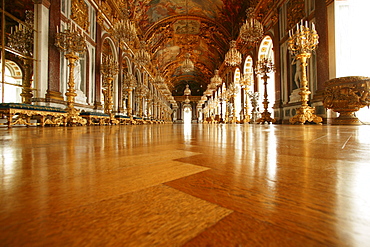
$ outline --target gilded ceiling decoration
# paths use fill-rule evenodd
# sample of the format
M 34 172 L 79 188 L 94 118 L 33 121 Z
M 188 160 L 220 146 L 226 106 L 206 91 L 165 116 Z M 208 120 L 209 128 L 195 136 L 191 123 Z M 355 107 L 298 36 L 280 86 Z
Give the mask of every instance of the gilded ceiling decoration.
M 72 0 L 71 5 L 72 3 L 71 12 L 71 19 L 74 21 L 81 27 L 86 31 L 88 31 L 89 27 L 88 14 L 88 9 L 87 5 L 84 0 Z
M 288 29 L 291 29 L 297 23 L 302 19 L 304 18 L 305 14 L 304 9 L 305 11 L 305 0 L 290 0 L 287 5 L 287 21 Z

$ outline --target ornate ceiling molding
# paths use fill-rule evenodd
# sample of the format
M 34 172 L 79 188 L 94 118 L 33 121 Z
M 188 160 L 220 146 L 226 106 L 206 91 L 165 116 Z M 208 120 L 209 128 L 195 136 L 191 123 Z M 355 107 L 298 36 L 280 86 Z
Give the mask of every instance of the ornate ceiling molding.
M 303 0 L 290 0 L 287 4 L 287 25 L 288 29 L 294 28 L 293 27 L 293 26 L 305 17 L 305 1 Z

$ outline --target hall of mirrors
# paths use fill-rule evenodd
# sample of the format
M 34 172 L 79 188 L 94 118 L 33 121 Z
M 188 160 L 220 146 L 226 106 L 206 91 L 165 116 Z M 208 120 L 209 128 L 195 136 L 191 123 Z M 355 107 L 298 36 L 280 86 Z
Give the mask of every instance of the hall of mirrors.
M 1 20 L 0 29 L 0 242 L 2 246 L 315 246 L 366 246 L 370 241 L 370 168 L 369 164 L 370 80 L 367 20 L 370 0 L 0 0 Z
M 182 123 L 186 120 L 195 123 L 233 123 L 244 124 L 257 123 L 296 124 L 312 123 L 321 124 L 362 124 L 370 122 L 368 94 L 370 73 L 367 62 L 370 52 L 364 45 L 370 34 L 363 31 L 361 23 L 367 23 L 366 11 L 370 6 L 368 0 L 297 0 L 286 0 L 244 1 L 229 3 L 215 2 L 218 12 L 213 9 L 195 12 L 203 5 L 190 0 L 180 1 L 167 0 L 155 1 L 66 0 L 46 1 L 17 1 L 3 0 L 1 7 L 2 12 L 1 47 L 1 124 L 9 127 L 19 125 L 59 126 L 136 124 L 153 123 Z M 165 2 L 178 9 L 172 13 L 165 7 Z M 235 12 L 227 12 L 228 7 L 234 7 Z

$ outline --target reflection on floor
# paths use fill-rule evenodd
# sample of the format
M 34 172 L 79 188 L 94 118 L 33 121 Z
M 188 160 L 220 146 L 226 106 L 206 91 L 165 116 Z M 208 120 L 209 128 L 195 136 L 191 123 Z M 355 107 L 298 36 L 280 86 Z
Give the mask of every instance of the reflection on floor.
M 366 246 L 370 241 L 370 161 L 370 126 L 212 125 L 155 125 L 55 128 L 26 128 L 0 129 L 0 246 L 254 246 Z

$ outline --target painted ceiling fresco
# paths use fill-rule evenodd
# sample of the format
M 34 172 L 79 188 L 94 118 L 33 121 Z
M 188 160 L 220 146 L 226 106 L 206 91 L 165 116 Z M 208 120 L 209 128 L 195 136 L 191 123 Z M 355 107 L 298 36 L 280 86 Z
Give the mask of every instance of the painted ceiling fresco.
M 222 9 L 223 3 L 221 0 L 156 0 L 128 0 L 128 5 L 131 13 L 138 22 L 141 29 L 146 30 L 150 26 L 159 21 L 165 18 L 177 15 L 185 15 L 187 14 L 192 15 L 201 16 L 206 18 L 215 19 L 220 15 L 220 9 Z
M 193 86 L 192 94 L 202 94 L 214 73 L 214 70 L 220 66 L 229 47 L 229 41 L 236 38 L 238 34 L 240 26 L 245 19 L 245 11 L 249 5 L 249 1 L 235 0 L 127 0 L 127 6 L 130 12 L 130 18 L 135 21 L 148 44 L 151 53 L 154 54 L 152 62 L 156 64 L 157 69 L 162 72 L 169 86 L 172 91 L 173 95 L 182 95 L 181 90 L 188 84 Z M 190 73 L 183 73 L 180 68 L 186 53 L 189 53 L 191 59 L 195 65 L 195 70 Z

